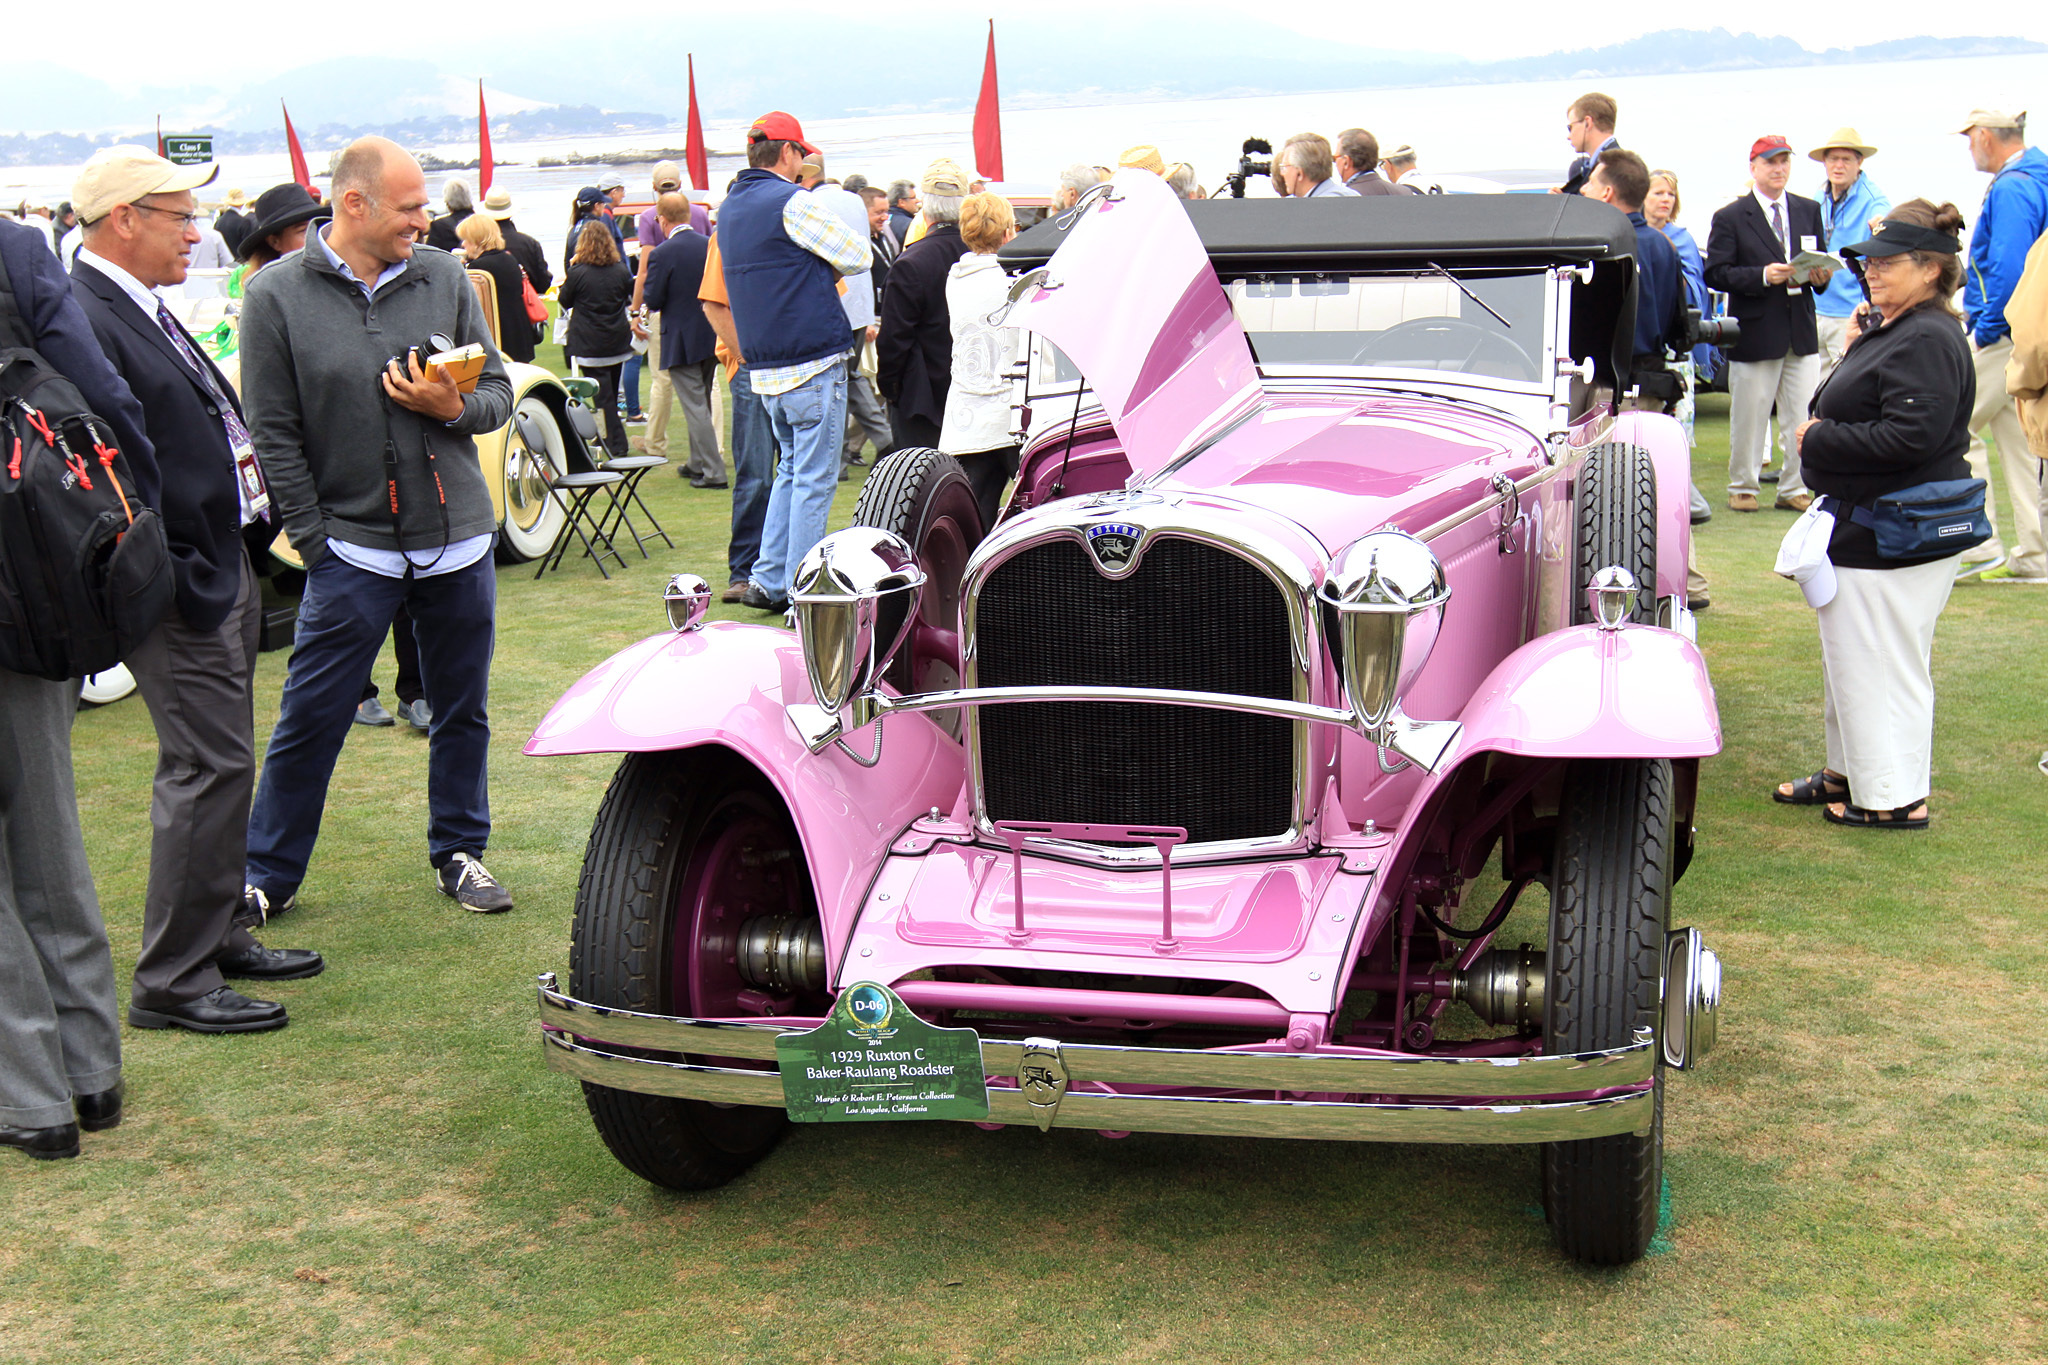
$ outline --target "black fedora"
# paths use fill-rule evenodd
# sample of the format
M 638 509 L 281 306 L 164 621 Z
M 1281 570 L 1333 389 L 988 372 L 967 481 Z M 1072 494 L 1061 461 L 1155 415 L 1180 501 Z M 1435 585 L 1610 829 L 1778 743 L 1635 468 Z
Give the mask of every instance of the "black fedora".
M 257 197 L 249 212 L 254 221 L 237 252 L 238 259 L 246 260 L 269 235 L 325 215 L 325 211 L 306 189 L 293 181 L 270 188 Z

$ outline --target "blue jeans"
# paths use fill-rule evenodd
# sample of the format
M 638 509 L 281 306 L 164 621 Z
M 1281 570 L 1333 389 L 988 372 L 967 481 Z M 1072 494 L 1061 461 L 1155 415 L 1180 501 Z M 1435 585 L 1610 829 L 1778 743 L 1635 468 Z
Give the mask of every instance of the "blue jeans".
M 732 430 L 729 438 L 734 461 L 733 504 L 729 553 L 730 583 L 747 582 L 760 552 L 775 464 L 775 435 L 762 399 L 755 395 L 746 369 L 735 371 L 728 384 L 732 399 Z
M 804 555 L 826 535 L 831 506 L 837 491 L 847 400 L 847 373 L 845 365 L 835 364 L 789 392 L 761 398 L 773 428 L 778 460 L 764 525 L 761 551 L 750 578 L 770 599 L 786 598 L 792 573 Z
M 623 406 L 628 417 L 637 417 L 641 415 L 641 407 L 639 399 L 639 384 L 644 357 L 636 353 L 624 363 L 622 379 Z
M 279 720 L 269 741 L 248 825 L 247 879 L 276 901 L 299 889 L 317 839 L 330 780 L 369 672 L 399 604 L 405 604 L 415 624 L 425 696 L 432 710 L 428 766 L 429 864 L 440 868 L 458 851 L 480 856 L 488 844 L 491 826 L 487 792 L 488 682 L 494 645 L 495 569 L 490 552 L 463 569 L 428 577 L 390 578 L 353 567 L 329 551 L 308 573 Z

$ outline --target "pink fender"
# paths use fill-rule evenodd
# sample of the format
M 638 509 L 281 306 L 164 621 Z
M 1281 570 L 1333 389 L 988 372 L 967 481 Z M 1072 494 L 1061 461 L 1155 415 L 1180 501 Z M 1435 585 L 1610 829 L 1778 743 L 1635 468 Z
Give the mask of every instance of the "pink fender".
M 1686 568 L 1691 537 L 1690 511 L 1691 461 L 1682 426 L 1672 417 L 1648 412 L 1628 412 L 1617 415 L 1607 440 L 1639 446 L 1651 452 L 1656 473 L 1657 505 L 1657 597 L 1684 596 L 1686 592 Z
M 1540 757 L 1597 758 L 1686 758 L 1713 755 L 1722 747 L 1717 705 L 1704 660 L 1693 643 L 1676 632 L 1650 626 L 1631 626 L 1612 632 L 1588 625 L 1556 631 L 1527 643 L 1499 663 L 1474 693 L 1459 718 L 1466 729 L 1456 748 L 1457 759 L 1485 750 Z
M 920 714 L 887 718 L 880 762 L 866 769 L 836 746 L 810 755 L 785 716 L 784 701 L 813 701 L 797 640 L 789 632 L 764 626 L 718 621 L 686 633 L 662 633 L 628 647 L 588 672 L 550 709 L 523 750 L 529 757 L 608 752 L 649 753 L 715 745 L 735 751 L 761 771 L 782 795 L 805 851 L 827 935 L 836 946 L 842 939 L 889 844 L 908 823 L 935 807 L 951 812 L 961 797 L 966 775 L 963 749 Z M 865 758 L 873 751 L 873 728 L 847 740 Z

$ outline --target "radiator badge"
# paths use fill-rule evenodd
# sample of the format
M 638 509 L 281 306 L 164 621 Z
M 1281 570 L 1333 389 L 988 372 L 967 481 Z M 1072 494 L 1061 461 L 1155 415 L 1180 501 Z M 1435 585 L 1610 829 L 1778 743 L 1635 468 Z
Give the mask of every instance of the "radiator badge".
M 1028 1037 L 1025 1041 L 1018 1076 L 1019 1086 L 1034 1120 L 1042 1131 L 1048 1131 L 1055 1119 L 1060 1103 L 1069 1087 L 1069 1077 L 1058 1040 Z
M 1136 525 L 1117 523 L 1103 523 L 1088 527 L 1085 542 L 1104 573 L 1114 575 L 1126 572 L 1133 566 L 1139 545 L 1144 535 L 1144 528 Z

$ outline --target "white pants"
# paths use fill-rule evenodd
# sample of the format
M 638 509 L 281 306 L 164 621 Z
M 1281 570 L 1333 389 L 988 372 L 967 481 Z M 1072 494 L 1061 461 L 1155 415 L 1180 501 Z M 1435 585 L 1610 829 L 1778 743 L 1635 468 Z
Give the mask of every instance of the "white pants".
M 1935 697 L 1929 668 L 1936 622 L 1949 597 L 1960 555 L 1910 567 L 1889 570 L 1837 569 L 1837 595 L 1817 613 L 1822 654 L 1827 767 L 1847 776 L 1850 802 L 1869 810 L 1891 810 L 1916 805 L 1931 791 L 1931 744 Z
M 2014 405 L 2006 389 L 2006 369 L 2013 347 L 2009 337 L 1984 348 L 1972 347 L 1976 379 L 1976 398 L 1970 419 L 1972 437 L 1968 457 L 1972 476 L 1987 481 L 1987 516 L 1993 509 L 1988 451 L 1982 434 L 1988 429 L 1997 444 L 2008 506 L 2012 553 L 2008 566 L 2013 574 L 2026 577 L 2048 576 L 2048 553 L 2044 553 L 2042 522 L 2042 461 L 2031 452 Z M 2007 548 L 1997 534 L 1995 515 L 1993 538 L 1968 552 L 1972 561 L 1993 558 Z
M 1838 365 L 1846 351 L 1849 316 L 1833 317 L 1824 314 L 1817 316 L 1817 321 L 1823 377 Z
M 1775 497 L 1782 499 L 1805 493 L 1798 454 L 1791 434 L 1808 416 L 1808 405 L 1821 377 L 1821 358 L 1818 353 L 1802 356 L 1790 354 L 1775 360 L 1730 363 L 1730 493 L 1757 495 L 1765 453 L 1769 445 L 1772 407 L 1776 406 L 1783 463 Z

